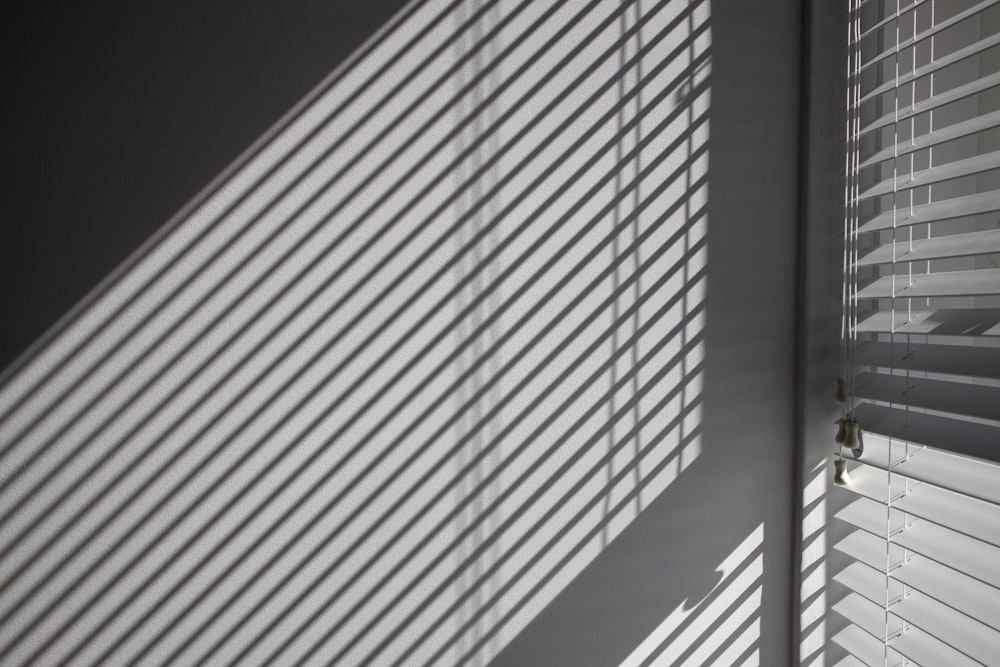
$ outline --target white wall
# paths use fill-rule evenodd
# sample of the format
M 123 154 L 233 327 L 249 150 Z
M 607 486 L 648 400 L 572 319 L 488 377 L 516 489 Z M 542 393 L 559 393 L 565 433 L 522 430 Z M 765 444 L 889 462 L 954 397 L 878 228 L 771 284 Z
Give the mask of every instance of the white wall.
M 6 661 L 266 660 L 418 660 L 571 665 L 718 660 L 784 664 L 792 658 L 798 430 L 798 263 L 802 215 L 799 128 L 800 15 L 788 2 L 642 2 L 639 10 L 610 3 L 501 3 L 491 9 L 470 1 L 434 20 L 445 4 L 433 1 L 400 21 L 397 31 L 333 74 L 298 115 L 155 246 L 145 251 L 0 389 L 0 494 L 3 517 L 1 652 Z M 397 60 L 409 36 L 419 40 Z

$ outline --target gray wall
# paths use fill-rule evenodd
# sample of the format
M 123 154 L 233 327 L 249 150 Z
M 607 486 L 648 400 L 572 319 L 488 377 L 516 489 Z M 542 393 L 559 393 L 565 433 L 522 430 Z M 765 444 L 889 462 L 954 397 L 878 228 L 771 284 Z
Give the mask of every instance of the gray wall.
M 709 243 L 703 453 L 500 657 L 498 664 L 615 664 L 649 636 L 656 638 L 641 654 L 697 661 L 720 655 L 730 642 L 747 649 L 726 654 L 727 660 L 748 654 L 764 665 L 789 664 L 794 640 L 792 631 L 793 469 L 799 439 L 795 431 L 797 253 L 800 213 L 799 129 L 800 17 L 796 2 L 716 2 L 712 4 L 713 56 L 710 146 Z M 739 642 L 751 621 L 732 624 L 728 620 L 759 584 L 763 596 L 752 617 L 759 620 L 759 636 L 748 646 Z M 739 566 L 719 567 L 759 527 L 763 537 Z M 754 554 L 764 556 L 758 577 L 740 581 L 740 569 L 752 569 Z
M 822 262 L 830 251 L 822 242 L 824 228 L 821 225 L 813 236 L 802 220 L 818 215 L 823 221 L 832 183 L 821 176 L 832 147 L 827 143 L 816 154 L 803 154 L 800 138 L 807 135 L 827 136 L 832 116 L 817 112 L 806 128 L 800 125 L 800 69 L 803 62 L 801 18 L 797 3 L 779 1 L 717 2 L 710 5 L 710 54 L 712 56 L 706 99 L 708 109 L 706 247 L 707 285 L 702 302 L 692 284 L 682 283 L 680 290 L 692 289 L 691 305 L 685 296 L 682 317 L 704 310 L 704 328 L 694 333 L 698 355 L 679 354 L 684 368 L 698 367 L 697 408 L 681 405 L 679 418 L 693 416 L 693 429 L 680 439 L 676 450 L 663 454 L 662 462 L 673 471 L 668 479 L 646 493 L 644 510 L 635 517 L 628 511 L 625 519 L 595 519 L 588 513 L 583 519 L 596 522 L 592 539 L 583 544 L 582 556 L 574 560 L 569 541 L 557 544 L 569 564 L 556 570 L 556 575 L 538 580 L 545 592 L 535 596 L 537 606 L 523 610 L 505 634 L 496 634 L 497 641 L 487 641 L 497 631 L 490 626 L 491 619 L 500 618 L 509 608 L 501 601 L 494 604 L 488 593 L 518 579 L 506 578 L 498 552 L 487 552 L 480 547 L 492 542 L 493 519 L 476 513 L 503 492 L 503 484 L 488 487 L 480 493 L 480 479 L 489 479 L 491 466 L 507 459 L 482 460 L 468 476 L 462 471 L 454 480 L 444 475 L 441 488 L 447 490 L 454 484 L 456 500 L 469 492 L 480 494 L 476 511 L 462 512 L 452 522 L 452 533 L 468 536 L 468 541 L 459 542 L 452 560 L 463 564 L 468 553 L 476 555 L 468 568 L 443 577 L 449 582 L 455 601 L 448 622 L 459 628 L 455 646 L 440 658 L 459 656 L 469 647 L 476 659 L 492 657 L 492 651 L 499 649 L 498 664 L 613 664 L 627 659 L 630 664 L 642 664 L 646 660 L 677 662 L 690 659 L 693 663 L 719 658 L 723 663 L 748 660 L 762 664 L 787 664 L 794 658 L 799 620 L 794 607 L 799 598 L 795 573 L 800 562 L 798 542 L 803 513 L 796 500 L 800 482 L 814 472 L 812 465 L 820 458 L 821 445 L 810 445 L 803 450 L 803 443 L 822 421 L 822 415 L 800 418 L 807 406 L 799 392 L 806 386 L 811 397 L 828 381 L 824 370 L 830 350 L 823 337 L 824 312 L 814 322 L 805 306 L 805 293 L 826 295 L 833 282 L 821 277 L 817 283 L 803 281 L 803 270 L 812 273 L 809 262 Z M 17 416 L 3 424 L 4 490 L 28 513 L 11 519 L 25 532 L 15 532 L 16 543 L 4 543 L 4 553 L 31 576 L 41 576 L 46 564 L 19 560 L 50 539 L 66 548 L 78 537 L 63 530 L 59 524 L 83 505 L 89 513 L 92 507 L 79 501 L 75 506 L 65 501 L 101 494 L 101 484 L 134 486 L 136 497 L 152 507 L 141 530 L 155 531 L 168 523 L 157 512 L 173 512 L 172 505 L 155 505 L 163 487 L 181 479 L 183 470 L 171 473 L 157 483 L 158 476 L 144 488 L 143 476 L 151 473 L 155 463 L 146 462 L 144 453 L 134 469 L 125 449 L 110 439 L 113 429 L 108 430 L 108 437 L 84 439 L 77 450 L 67 435 L 85 434 L 82 415 L 119 393 L 122 401 L 129 401 L 129 388 L 141 387 L 142 400 L 122 405 L 122 424 L 158 425 L 160 421 L 146 421 L 144 404 L 155 407 L 154 395 L 165 395 L 171 384 L 158 394 L 143 385 L 146 377 L 127 370 L 124 381 L 112 383 L 112 390 L 81 391 L 75 400 L 72 393 L 77 381 L 82 388 L 99 381 L 84 375 L 82 380 L 64 377 L 60 370 L 38 391 L 51 397 L 65 390 L 69 399 L 47 413 L 42 402 L 28 404 L 26 415 L 35 409 L 35 422 L 19 422 Z M 183 563 L 164 565 L 156 571 L 157 551 L 135 555 L 136 560 L 128 561 L 130 575 L 140 582 L 144 569 L 162 574 L 168 584 L 143 583 L 142 594 L 118 605 L 131 583 L 120 586 L 117 599 L 114 585 L 86 604 L 100 614 L 111 608 L 114 622 L 99 627 L 86 626 L 88 615 L 33 622 L 30 614 L 26 617 L 32 625 L 21 638 L 15 655 L 42 655 L 46 651 L 69 651 L 83 634 L 99 640 L 103 631 L 110 637 L 127 629 L 131 619 L 123 612 L 135 605 L 138 613 L 146 610 L 154 622 L 158 614 L 168 617 L 178 611 L 176 602 L 165 605 L 156 596 L 190 593 L 191 607 L 217 604 L 214 597 L 199 598 L 197 579 L 188 584 Z M 71 604 L 84 604 L 84 588 L 97 588 L 119 565 L 110 561 L 106 566 L 93 555 L 71 555 L 63 580 L 44 583 L 47 597 L 56 593 L 60 586 L 74 586 L 76 598 Z M 179 617 L 167 630 L 153 626 L 130 631 L 128 643 L 108 647 L 106 643 L 92 640 L 87 655 L 99 655 L 103 650 L 121 656 L 142 646 L 145 637 L 161 642 L 167 648 L 184 643 L 184 623 L 200 623 L 199 613 Z M 460 332 L 473 331 L 495 305 L 480 301 L 482 287 L 470 277 L 482 268 L 471 262 L 459 266 L 453 278 L 468 286 L 468 291 L 457 293 L 456 309 L 470 304 L 480 304 L 467 311 L 468 319 L 460 320 Z M 202 521 L 198 514 L 223 505 L 226 497 L 240 488 L 234 480 L 215 486 L 193 487 L 178 496 L 178 502 L 186 502 L 202 487 L 216 505 L 207 505 L 190 516 L 193 531 Z M 141 258 L 109 291 L 104 303 L 114 304 L 114 289 L 124 294 L 153 270 L 144 268 L 147 258 Z M 453 470 L 466 471 L 464 461 L 478 460 L 484 441 L 471 441 L 459 426 L 449 437 L 471 445 L 460 451 Z M 39 355 L 44 366 L 46 353 L 55 359 L 88 324 L 73 324 Z M 217 441 L 229 442 L 224 429 L 216 439 L 203 435 L 193 450 L 171 434 L 164 436 L 180 457 L 215 445 Z M 455 119 L 491 92 L 497 81 L 483 78 L 455 110 Z M 381 488 L 395 488 L 413 478 L 401 473 L 396 480 L 390 475 L 383 482 L 377 475 L 359 485 L 359 499 L 368 491 L 382 493 Z M 44 374 L 45 367 L 9 377 L 5 400 Z M 476 382 L 489 382 L 491 373 L 485 365 L 477 375 L 464 375 L 470 383 L 461 386 L 454 395 L 459 402 L 478 391 Z M 473 226 L 464 228 L 466 234 L 477 235 L 479 227 L 494 220 L 485 214 L 470 217 L 458 202 L 450 213 Z M 121 369 L 128 369 L 127 342 L 110 348 L 108 379 Z M 605 516 L 611 500 L 641 498 L 639 484 L 606 490 Z M 142 368 L 149 364 L 149 372 L 159 378 L 156 365 L 173 353 L 173 347 L 147 353 L 136 363 Z M 200 542 L 192 542 L 193 553 L 205 553 L 205 558 L 239 562 L 238 540 L 227 551 L 198 551 Z M 828 109 L 829 86 L 809 91 L 810 113 Z M 77 634 L 32 642 L 32 631 L 40 636 L 63 623 L 65 628 L 81 622 Z M 83 587 L 74 581 L 73 557 L 84 559 L 74 572 L 95 572 L 94 584 Z M 373 546 L 360 552 L 359 572 L 367 571 L 366 557 L 373 563 L 386 557 Z M 477 169 L 476 159 L 488 159 L 489 151 L 472 156 L 456 170 L 457 179 Z M 307 602 L 281 622 L 294 629 L 295 618 L 307 616 L 318 602 Z M 367 300 L 377 287 L 359 283 L 345 298 Z M 482 360 L 473 352 L 457 360 L 456 373 L 478 366 Z M 24 604 L 33 613 L 43 608 L 48 599 L 35 603 L 27 583 L 19 589 L 25 595 Z M 451 90 L 476 77 L 477 62 L 457 74 Z M 96 548 L 117 535 L 129 535 L 126 522 L 119 528 L 110 523 L 109 537 L 99 539 L 87 548 Z M 364 532 L 368 514 L 347 507 L 348 520 Z M 662 112 L 689 104 L 696 109 L 694 101 L 687 101 L 682 87 Z M 536 505 L 532 511 L 521 510 L 526 522 L 532 515 L 558 511 L 558 506 Z M 32 433 L 49 433 L 51 439 L 35 436 L 44 454 L 33 454 L 35 442 L 20 435 L 26 429 Z M 564 281 L 568 285 L 583 285 L 596 268 L 575 274 Z M 488 411 L 502 402 L 496 395 L 475 403 L 475 410 Z M 477 192 L 488 190 L 500 174 L 485 174 L 476 183 Z M 90 477 L 86 470 L 96 460 L 111 462 L 106 472 Z M 630 364 L 614 362 L 610 378 L 625 377 L 630 371 Z M 497 548 L 518 547 L 523 543 L 517 536 L 496 539 Z M 489 254 L 498 240 L 483 236 L 483 243 L 476 246 L 476 253 Z M 611 413 L 628 404 L 628 396 L 606 399 Z M 484 333 L 475 344 L 488 347 L 503 328 Z M 462 151 L 463 141 L 475 142 L 477 133 L 470 127 L 469 133 L 459 136 L 454 150 Z M 293 568 L 298 549 L 289 552 L 290 564 L 278 572 L 299 576 L 299 571 Z M 192 466 L 192 475 L 204 475 L 209 482 L 216 468 Z M 629 469 L 630 458 L 618 459 L 607 475 Z M 170 449 L 162 445 L 148 450 L 152 459 L 165 458 Z M 243 450 L 223 448 L 221 462 L 240 457 Z M 387 561 L 386 569 L 395 577 L 408 563 Z M 83 532 L 101 520 L 96 504 L 89 523 L 79 523 Z M 414 614 L 437 613 L 430 602 L 417 604 Z M 173 419 L 182 409 L 167 406 L 159 420 Z M 384 521 L 408 520 L 408 505 Z M 437 169 L 438 162 L 415 159 L 418 169 Z M 217 588 L 213 594 L 221 601 L 236 585 Z M 119 489 L 100 502 L 117 502 L 126 495 Z M 178 380 L 178 392 L 195 391 L 196 385 Z M 372 605 L 373 614 L 379 615 L 379 597 L 357 603 Z M 513 196 L 531 204 L 533 196 L 507 192 L 507 204 Z M 358 317 L 381 317 L 385 310 L 360 311 Z M 34 484 L 45 482 L 52 490 L 36 496 Z M 127 468 L 134 478 L 116 477 L 109 471 Z M 403 291 L 416 281 L 397 281 L 390 286 Z M 701 218 L 682 218 L 671 223 L 681 225 L 678 230 Z M 426 333 L 413 337 L 412 348 L 429 340 Z M 141 331 L 130 340 L 141 346 L 143 340 L 152 339 Z M 691 198 L 694 203 L 703 195 L 681 192 L 678 199 Z M 682 127 L 664 136 L 684 138 L 686 130 Z M 261 419 L 267 419 L 272 405 L 260 405 Z M 143 546 L 126 538 L 125 548 L 136 550 Z M 372 641 L 392 642 L 392 635 L 376 635 Z M 128 439 L 145 437 L 142 430 L 129 431 Z M 638 166 L 622 167 L 622 175 L 633 175 Z M 129 318 L 108 331 L 127 330 Z M 250 425 L 256 414 L 248 406 L 244 412 Z M 503 429 L 507 413 L 500 413 L 499 424 L 490 428 Z M 471 41 L 453 51 L 454 58 L 470 47 Z M 548 534 L 561 535 L 559 524 L 550 525 Z M 220 351 L 211 363 L 229 363 Z M 554 402 L 562 398 L 563 391 L 542 399 Z M 308 394 L 305 402 L 322 399 L 324 394 Z M 536 418 L 541 426 L 548 422 L 540 409 Z M 183 220 L 177 225 L 182 234 L 190 224 Z M 381 182 L 364 182 L 364 187 L 383 187 Z M 371 522 L 372 530 L 382 530 L 382 521 Z M 815 630 L 814 624 L 804 623 L 803 633 Z M 629 208 L 617 208 L 615 215 L 628 215 Z M 221 570 L 196 570 L 215 577 Z M 212 616 L 213 623 L 226 621 L 225 615 Z M 408 325 L 417 315 L 408 315 L 400 322 Z M 6 640 L 22 626 L 3 632 Z M 693 72 L 688 89 L 700 82 Z M 229 528 L 237 519 L 225 520 L 220 527 Z M 671 293 L 665 289 L 657 298 L 669 299 Z M 566 411 L 571 416 L 583 407 L 574 406 Z M 37 535 L 32 512 L 39 513 Z M 381 354 L 376 344 L 366 355 Z M 689 180 L 699 173 L 687 166 Z M 654 389 L 668 396 L 672 387 Z M 502 262 L 488 271 L 499 271 L 506 267 Z M 557 165 L 558 169 L 572 169 L 575 164 Z M 547 287 L 554 279 L 540 282 L 538 288 Z M 819 331 L 815 340 L 803 332 Z M 443 357 L 438 351 L 429 357 L 430 361 Z M 247 569 L 259 561 L 246 558 Z M 269 650 L 275 646 L 266 642 L 259 650 Z M 235 250 L 232 261 L 236 267 L 240 258 Z M 71 466 L 58 462 L 72 456 Z M 405 156 L 399 160 L 400 170 L 407 164 Z M 555 371 L 540 374 L 543 379 L 552 377 Z M 246 438 L 255 437 L 255 431 L 248 428 Z M 628 326 L 619 335 L 624 339 L 629 334 Z M 622 140 L 623 151 L 630 149 L 627 140 Z M 574 481 L 569 475 L 560 482 L 567 484 Z M 488 575 L 483 584 L 479 577 L 484 570 Z M 150 300 L 151 318 L 157 304 Z M 519 409 L 527 399 L 511 404 Z M 596 133 L 592 143 L 607 135 Z M 628 308 L 627 299 L 615 307 Z M 807 263 L 800 251 L 809 250 Z M 397 589 L 389 588 L 384 594 L 391 596 Z M 392 131 L 408 132 L 409 125 Z M 491 122 L 491 116 L 483 115 L 483 123 Z M 206 398 L 204 409 L 214 409 Z M 373 450 L 375 443 L 357 451 Z M 95 412 L 95 421 L 107 413 Z M 808 197 L 801 195 L 808 182 Z M 651 56 L 647 70 L 657 61 Z M 498 291 L 498 299 L 511 292 Z M 669 209 L 671 202 L 665 199 L 662 205 Z M 814 69 L 823 59 L 813 59 Z M 473 424 L 474 413 L 470 413 L 468 424 Z M 274 448 L 281 444 L 279 431 Z M 201 637 L 201 646 L 212 639 Z M 215 394 L 220 402 L 227 394 Z M 687 382 L 684 372 L 678 382 Z M 364 426 L 377 417 L 367 417 Z M 241 589 L 240 596 L 253 588 Z M 567 394 L 575 385 L 566 385 Z M 628 121 L 626 111 L 620 120 Z M 482 27 L 489 30 L 489 19 Z M 103 348 L 92 353 L 105 354 Z M 53 501 L 56 511 L 48 509 Z M 215 539 L 211 532 L 205 540 Z M 343 515 L 331 515 L 330 521 Z M 319 596 L 323 587 L 315 587 Z

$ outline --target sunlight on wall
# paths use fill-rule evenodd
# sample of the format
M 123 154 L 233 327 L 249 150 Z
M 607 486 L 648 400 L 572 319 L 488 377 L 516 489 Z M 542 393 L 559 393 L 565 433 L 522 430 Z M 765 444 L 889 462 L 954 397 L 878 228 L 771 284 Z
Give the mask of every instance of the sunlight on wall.
M 211 197 L 155 244 L 0 388 L 0 660 L 3 664 L 196 663 L 258 664 L 483 663 L 500 650 L 699 455 L 706 259 L 710 42 L 708 2 L 682 0 L 547 3 L 432 0 L 412 4 L 299 107 Z M 753 615 L 761 556 L 740 555 L 727 595 L 745 598 L 731 622 Z M 729 625 L 711 628 L 679 620 L 685 634 L 711 632 L 710 651 L 724 651 Z
M 827 600 L 826 593 L 827 569 L 826 565 L 827 545 L 826 527 L 827 511 L 827 492 L 830 475 L 830 461 L 824 458 L 807 476 L 803 492 L 802 549 L 800 596 L 801 611 L 800 626 L 800 663 L 805 664 L 823 664 L 824 657 L 823 650 L 826 645 L 826 625 L 825 621 Z
M 764 531 L 762 523 L 719 565 L 720 581 L 702 600 L 686 601 L 667 616 L 618 667 L 637 667 L 650 665 L 759 664 L 760 659 L 756 645 L 760 637 L 760 613 L 762 590 L 759 582 L 763 573 L 763 555 Z

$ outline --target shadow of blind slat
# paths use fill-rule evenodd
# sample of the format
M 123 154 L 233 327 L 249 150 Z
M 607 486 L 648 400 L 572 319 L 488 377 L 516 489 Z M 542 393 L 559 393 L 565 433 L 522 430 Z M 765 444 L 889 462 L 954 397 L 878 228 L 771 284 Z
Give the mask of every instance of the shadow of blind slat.
M 708 0 L 646 0 L 532 3 L 524 0 L 432 0 L 409 5 L 270 132 L 181 219 L 173 221 L 0 383 L 0 662 L 7 664 L 482 664 L 495 656 L 681 473 L 700 452 L 708 220 L 706 216 L 711 58 Z M 664 644 L 657 650 L 694 659 L 748 658 L 759 629 L 760 538 L 732 576 L 728 625 L 699 620 L 683 636 L 700 644 Z

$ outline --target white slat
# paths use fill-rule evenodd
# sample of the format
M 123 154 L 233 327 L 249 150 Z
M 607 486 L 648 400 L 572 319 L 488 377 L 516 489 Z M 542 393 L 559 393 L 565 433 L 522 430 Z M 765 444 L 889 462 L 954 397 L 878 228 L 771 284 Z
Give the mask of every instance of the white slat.
M 957 415 L 986 420 L 1000 420 L 1000 387 L 975 385 L 959 382 L 947 382 L 916 377 L 909 378 L 878 373 L 864 372 L 857 376 L 855 393 L 857 397 L 887 405 L 895 404 L 932 410 L 939 414 Z M 878 434 L 883 431 L 868 428 Z
M 942 489 L 929 484 L 911 483 L 907 489 L 903 476 L 892 474 L 892 507 L 943 527 L 953 534 L 961 533 L 982 543 L 983 554 L 992 554 L 1000 564 L 1000 507 Z M 880 503 L 886 503 L 885 472 L 867 465 L 867 460 L 864 456 L 850 471 L 851 479 L 850 490 Z M 920 552 L 934 558 L 934 553 Z
M 845 285 L 849 285 L 843 323 L 848 341 L 842 361 L 852 396 L 847 411 L 864 429 L 864 451 L 859 455 L 843 450 L 851 479 L 834 494 L 853 494 L 854 500 L 835 499 L 835 518 L 854 529 L 837 539 L 834 581 L 850 592 L 832 607 L 855 625 L 834 641 L 868 664 L 1000 665 L 1000 467 L 985 461 L 1000 461 L 1000 312 L 1000 265 L 990 257 L 1000 251 L 1000 231 L 991 221 L 1000 207 L 1000 190 L 992 189 L 1000 161 L 994 134 L 1000 123 L 1000 109 L 978 95 L 1000 85 L 995 56 L 1000 40 L 992 9 L 1000 0 L 970 0 L 959 5 L 932 1 L 927 9 L 880 4 L 864 11 L 852 0 L 850 21 L 872 20 L 868 40 L 849 32 L 848 128 L 865 127 L 848 139 L 851 155 L 864 160 L 849 167 L 846 186 Z M 849 94 L 867 88 L 858 99 Z M 989 8 L 991 19 L 978 19 Z
M 906 410 L 906 406 L 889 406 L 866 403 L 856 407 L 855 416 L 868 431 L 894 436 L 912 443 L 933 446 L 947 444 L 949 451 L 962 455 L 1000 464 L 1000 444 L 997 440 L 996 428 L 990 425 L 929 414 L 922 414 Z
M 886 637 L 898 634 L 902 629 L 902 622 L 890 616 L 890 623 L 887 627 L 884 609 L 880 606 L 857 593 L 852 592 L 833 605 L 832 609 L 880 641 L 884 641 Z
M 862 665 L 868 667 L 885 665 L 886 645 L 855 625 L 849 625 L 832 637 L 832 641 L 842 647 L 851 654 L 850 658 L 840 661 L 835 665 L 851 666 Z M 890 649 L 893 661 L 899 661 L 899 654 L 894 650 Z
M 887 276 L 879 278 L 862 288 L 857 295 L 857 299 L 884 298 L 919 298 L 945 296 L 989 295 L 1000 293 L 1000 269 L 977 269 L 979 270 L 959 271 L 914 275 L 908 285 L 907 276 Z
M 923 261 L 951 257 L 960 257 L 996 253 L 1000 253 L 1000 229 L 991 230 L 921 239 L 912 242 L 904 241 L 883 244 L 865 255 L 858 260 L 858 266 L 871 266 L 896 262 L 904 262 Z
M 883 502 L 873 500 L 867 497 L 862 496 L 856 498 L 838 511 L 835 515 L 837 519 L 860 529 L 870 534 L 876 538 L 874 551 L 869 553 L 863 545 L 854 545 L 857 550 L 850 555 L 878 569 L 885 570 L 885 548 L 884 541 L 889 533 L 896 533 L 905 527 L 907 519 L 901 512 L 891 511 L 887 517 L 885 506 Z
M 995 628 L 983 620 L 995 617 L 1000 609 L 1000 600 L 982 595 L 978 589 L 992 590 L 995 595 L 1000 592 L 981 585 L 977 586 L 965 576 L 965 583 L 959 579 L 962 575 L 918 556 L 913 556 L 887 579 L 883 571 L 868 566 L 858 561 L 853 562 L 836 574 L 834 579 L 873 603 L 882 607 L 888 602 L 889 611 L 971 658 L 986 661 L 990 645 L 1000 646 L 1000 636 Z M 925 585 L 942 596 L 964 604 L 969 602 L 965 613 L 924 590 Z M 949 588 L 949 584 L 957 584 L 958 589 Z M 978 610 L 984 612 L 986 616 L 977 615 Z
M 1000 466 L 986 464 L 946 452 L 920 446 L 911 445 L 907 448 L 898 440 L 893 442 L 891 452 L 889 438 L 869 431 L 865 436 L 864 462 L 883 469 L 891 454 L 894 462 L 892 469 L 895 473 L 989 503 L 1000 506 Z
M 966 176 L 977 174 L 995 169 L 1000 168 L 1000 152 L 992 152 L 985 154 L 932 166 L 926 169 L 915 171 L 911 174 L 898 175 L 894 178 L 890 177 L 879 182 L 862 192 L 859 196 L 859 200 L 865 200 L 887 195 Z
M 901 100 L 901 105 L 898 112 L 894 110 L 884 114 L 866 125 L 859 131 L 862 136 L 883 128 L 888 127 L 899 121 L 906 120 L 914 116 L 940 108 L 945 105 L 985 91 L 1000 84 L 1000 71 L 941 92 L 912 104 L 904 104 Z
M 884 570 L 871 567 L 859 561 L 854 561 L 833 576 L 834 580 L 849 588 L 875 604 L 883 606 L 887 599 L 894 599 L 904 594 L 904 587 L 902 583 L 886 577 Z
M 951 309 L 940 308 L 914 312 L 908 319 L 905 311 L 899 312 L 894 322 L 889 311 L 876 311 L 859 322 L 858 333 L 877 333 L 918 334 L 932 336 L 965 337 L 973 338 L 982 336 L 987 337 L 1000 336 L 1000 309 L 976 308 L 957 308 Z
M 981 663 L 974 660 L 950 647 L 918 628 L 912 627 L 904 633 L 891 641 L 890 646 L 911 660 L 919 660 L 922 664 L 930 666 L 965 667 L 981 667 Z
M 878 86 L 862 96 L 860 101 L 862 104 L 894 90 L 910 82 L 939 71 L 948 66 L 978 54 L 993 46 L 1000 44 L 1000 33 L 997 33 L 936 59 L 927 64 L 904 73 Z
M 893 343 L 887 341 L 877 342 L 873 341 L 861 343 L 858 348 L 857 354 L 859 366 L 913 371 L 960 376 L 967 378 L 1000 378 L 1000 347 L 968 346 L 924 344 L 904 340 Z
M 990 7 L 997 4 L 998 0 L 986 0 L 973 6 L 910 37 L 892 45 L 876 55 L 865 60 L 861 67 L 863 71 L 903 50 L 923 41 L 960 22 L 978 14 Z
M 859 228 L 859 233 L 868 233 L 893 228 L 895 222 L 896 227 L 930 223 L 1000 211 L 1000 192 L 992 191 L 984 193 L 976 194 L 916 205 L 906 211 L 898 211 L 894 213 L 891 209 L 878 214 L 865 221 Z
M 981 584 L 1000 590 L 1000 576 L 996 566 L 998 551 L 979 541 L 926 521 L 913 520 L 903 532 L 893 532 L 893 541 L 889 543 L 889 571 L 896 572 L 907 558 L 911 558 L 915 554 L 962 573 Z M 866 506 L 855 501 L 835 515 L 837 519 L 842 520 L 852 525 L 863 524 L 873 525 L 879 518 L 883 518 L 881 535 L 861 529 L 853 531 L 837 542 L 834 549 L 875 569 L 886 570 L 885 506 L 876 512 L 869 509 L 873 502 Z
M 890 611 L 962 654 L 983 664 L 988 664 L 997 659 L 997 647 L 1000 647 L 1000 633 L 970 617 L 918 591 L 912 591 L 899 602 L 890 606 Z
M 1000 125 L 1000 111 L 997 111 L 976 116 L 966 120 L 938 128 L 919 136 L 912 140 L 902 141 L 895 145 L 891 144 L 861 162 L 858 168 L 863 169 L 895 157 L 901 157 L 939 144 L 986 130 Z
M 986 624 L 995 630 L 1000 628 L 1000 589 L 996 589 L 946 566 L 920 555 L 911 555 L 906 563 L 892 572 L 892 577 L 903 583 L 924 593 L 929 596 Z
M 864 39 L 878 30 L 894 22 L 897 18 L 896 13 L 891 13 L 871 26 L 864 29 L 861 33 L 861 39 Z M 908 17 L 913 9 L 930 0 L 915 0 L 911 4 L 900 8 L 899 18 L 904 18 Z

